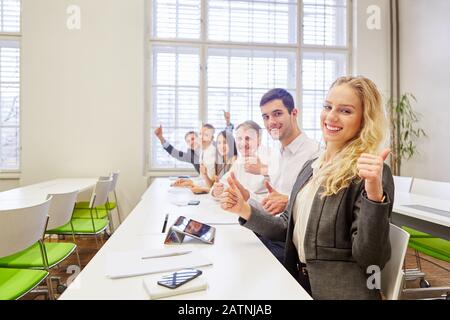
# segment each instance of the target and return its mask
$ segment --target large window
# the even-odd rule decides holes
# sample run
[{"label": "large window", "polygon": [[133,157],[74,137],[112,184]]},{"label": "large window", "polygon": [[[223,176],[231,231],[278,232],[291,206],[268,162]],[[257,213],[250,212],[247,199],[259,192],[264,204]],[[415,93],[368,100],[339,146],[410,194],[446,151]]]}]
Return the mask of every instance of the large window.
[{"label": "large window", "polygon": [[349,56],[348,11],[347,0],[190,0],[149,0],[151,15],[151,30],[149,36],[150,58],[150,115],[148,138],[149,150],[149,166],[150,170],[190,168],[190,166],[174,160],[166,154],[153,134],[154,129],[161,124],[166,139],[180,149],[185,150],[184,133],[190,130],[197,130],[202,123],[212,123],[218,130],[224,127],[223,111],[230,111],[235,124],[251,119],[263,125],[259,108],[260,97],[268,90],[275,87],[285,88],[293,95],[300,110],[301,127],[310,137],[320,140],[319,118],[325,93],[331,83],[336,77],[347,73]]},{"label": "large window", "polygon": [[0,172],[14,172],[20,169],[19,111],[20,95],[20,0],[0,0]]}]

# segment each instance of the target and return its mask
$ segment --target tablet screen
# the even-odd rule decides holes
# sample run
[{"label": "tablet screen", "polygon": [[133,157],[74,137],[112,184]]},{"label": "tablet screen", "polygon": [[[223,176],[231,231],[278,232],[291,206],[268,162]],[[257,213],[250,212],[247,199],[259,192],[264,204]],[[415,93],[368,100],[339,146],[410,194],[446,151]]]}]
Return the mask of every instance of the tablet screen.
[{"label": "tablet screen", "polygon": [[206,242],[212,243],[214,240],[215,228],[206,224],[181,216],[180,216],[175,223],[173,227],[174,227],[181,232],[195,237]]}]

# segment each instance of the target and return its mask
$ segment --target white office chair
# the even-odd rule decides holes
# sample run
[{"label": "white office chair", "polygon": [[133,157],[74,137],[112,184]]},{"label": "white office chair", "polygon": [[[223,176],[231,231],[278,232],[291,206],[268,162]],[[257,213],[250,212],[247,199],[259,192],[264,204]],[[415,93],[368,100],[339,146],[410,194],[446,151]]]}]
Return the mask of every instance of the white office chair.
[{"label": "white office chair", "polygon": [[[96,208],[98,210],[113,211],[115,208],[117,211],[119,226],[122,222],[122,218],[120,214],[118,199],[116,191],[117,182],[119,177],[120,171],[115,171],[117,172],[113,172],[108,176],[102,176],[98,178],[102,181],[112,179],[112,183],[111,183],[107,201],[105,204]],[[75,210],[77,211],[89,208],[89,202],[82,201],[75,204]],[[110,193],[113,193],[114,197],[114,201],[112,202],[110,201],[109,196]],[[112,225],[112,220],[110,216],[110,231],[113,232]],[[78,216],[78,212],[76,212],[74,216]]]},{"label": "white office chair", "polygon": [[[71,222],[72,216],[78,193],[78,191],[73,191],[73,192],[57,194],[51,194],[52,200],[49,211],[49,220],[47,230],[55,229],[66,225]],[[77,261],[80,268],[81,268],[81,264],[78,250],[78,246],[76,249]],[[76,245],[75,233],[74,235],[73,225],[71,223],[72,231],[72,239]]]},{"label": "white office chair", "polygon": [[[115,203],[112,203],[115,208],[116,208],[119,222],[119,226],[122,222],[122,220],[119,209],[119,205],[116,190],[116,188],[120,171],[117,171],[112,173],[111,172],[111,176],[113,180],[111,187],[110,193],[111,191],[114,195],[114,197]],[[113,209],[113,207],[110,208]]]},{"label": "white office chair", "polygon": [[[86,234],[94,235],[97,247],[98,248],[97,234],[104,232],[109,224],[112,231],[111,219],[109,210],[98,210],[97,207],[106,205],[108,199],[108,195],[111,189],[112,177],[100,177],[97,182],[87,209],[77,209],[75,210],[71,221],[74,226],[75,234],[79,234],[88,235]],[[84,221],[88,220],[89,218],[92,223],[92,231],[87,230]],[[81,224],[82,228],[77,227]],[[69,230],[64,230],[68,233]]]},{"label": "white office chair", "polygon": [[[8,210],[0,210],[0,258],[7,257],[29,248],[38,242],[40,247],[43,262],[48,272],[48,263],[45,254],[44,245],[42,241],[48,220],[48,213],[51,201],[51,196],[47,200],[34,206]],[[54,298],[51,282],[49,277],[46,278],[50,298]]]},{"label": "white office chair", "polygon": [[395,176],[393,177],[394,179],[395,191],[398,192],[410,192],[412,184],[413,184],[413,178],[411,177]]},{"label": "white office chair", "polygon": [[391,255],[390,259],[381,272],[381,290],[386,299],[391,300],[399,300],[402,291],[404,276],[403,267],[404,259],[406,254],[409,238],[409,234],[402,229],[390,223],[390,233]]},{"label": "white office chair", "polygon": [[450,200],[450,182],[445,182],[435,181],[423,179],[414,178],[413,183],[411,189],[411,193],[418,194],[422,195],[446,200]]}]

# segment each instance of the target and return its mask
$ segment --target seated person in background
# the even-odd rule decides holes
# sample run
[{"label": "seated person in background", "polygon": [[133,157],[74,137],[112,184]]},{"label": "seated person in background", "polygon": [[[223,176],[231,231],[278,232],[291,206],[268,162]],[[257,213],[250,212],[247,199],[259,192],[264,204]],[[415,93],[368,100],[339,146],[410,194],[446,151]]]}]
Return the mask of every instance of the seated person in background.
[{"label": "seated person in background", "polygon": [[224,190],[228,176],[232,171],[237,178],[247,190],[258,195],[262,195],[268,192],[264,184],[265,176],[263,175],[256,175],[248,172],[245,168],[249,166],[248,158],[259,159],[261,166],[266,167],[268,160],[269,150],[261,145],[261,128],[255,121],[245,121],[236,128],[236,141],[238,153],[237,159],[233,164],[230,169],[220,180],[215,182],[210,193],[216,200]]},{"label": "seated person in background", "polygon": [[228,178],[230,187],[222,194],[221,205],[224,210],[236,213],[240,216],[239,222],[244,226],[273,240],[286,241],[284,265],[305,289],[311,293],[314,299],[381,299],[379,287],[368,287],[369,267],[377,266],[381,270],[390,259],[391,253],[389,234],[389,222],[393,207],[394,187],[393,178],[389,167],[383,163],[391,150],[379,151],[388,130],[381,96],[375,84],[369,79],[362,77],[340,77],[333,83],[326,98],[320,118],[320,124],[326,146],[325,151],[316,159],[306,162],[297,178],[286,210],[279,216],[272,216],[248,204],[237,186],[236,179]]},{"label": "seated person in background", "polygon": [[[202,145],[200,153],[200,167],[202,166],[206,167],[199,172],[205,178],[206,186],[210,187],[208,180],[209,181],[214,181],[214,177],[216,176],[215,168],[216,160],[216,148],[213,142],[215,129],[211,124],[204,124],[201,130],[199,135]],[[225,131],[232,133],[234,127],[230,120],[230,113],[223,110],[223,114],[226,124]]]},{"label": "seated person in background", "polygon": [[[216,173],[215,171],[216,157],[216,148],[214,142],[213,143],[215,128],[210,124],[204,124],[200,130],[199,138],[197,141],[198,146],[200,146],[196,152],[197,157],[195,159],[196,171],[200,174],[202,178],[208,178],[204,185],[206,187],[210,187],[209,181],[214,181]],[[230,120],[230,112],[223,111],[224,118],[226,123],[225,131],[232,135],[233,129],[234,127]],[[192,187],[193,182],[188,179],[179,179],[171,186],[184,187]]]},{"label": "seated person in background", "polygon": [[203,166],[204,168],[200,170],[200,173],[203,177],[202,170],[209,179],[214,179],[214,171],[216,152],[216,148],[213,142],[214,138],[215,128],[210,124],[204,124],[201,129],[199,136],[201,145],[200,156],[200,168]]},{"label": "seated person in background", "polygon": [[181,179],[176,181],[172,186],[189,187],[193,193],[209,193],[211,186],[230,170],[231,167],[237,157],[237,150],[235,141],[231,132],[226,130],[225,131],[220,132],[216,140],[216,147],[217,151],[216,155],[215,170],[214,178],[212,179],[208,178],[206,167],[202,166],[200,167],[200,171],[201,175],[205,182],[205,186],[198,185],[194,183],[191,179]]},{"label": "seated person in background", "polygon": [[161,124],[154,132],[157,137],[160,141],[164,149],[173,157],[178,160],[185,162],[191,163],[194,167],[197,172],[200,173],[200,142],[198,136],[196,132],[192,131],[187,132],[185,136],[185,141],[189,149],[186,152],[180,151],[175,148],[168,142],[166,140],[163,135],[163,129]]}]

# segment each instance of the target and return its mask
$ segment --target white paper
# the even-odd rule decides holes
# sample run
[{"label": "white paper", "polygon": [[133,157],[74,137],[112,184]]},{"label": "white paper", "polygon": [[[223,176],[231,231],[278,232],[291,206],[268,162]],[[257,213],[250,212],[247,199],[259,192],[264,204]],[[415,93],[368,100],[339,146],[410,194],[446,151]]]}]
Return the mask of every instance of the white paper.
[{"label": "white paper", "polygon": [[[212,265],[212,262],[196,251],[187,254],[174,256],[145,259],[141,258],[145,256],[156,255],[160,253],[166,253],[170,251],[164,250],[145,251],[118,252],[110,253],[106,258],[106,276],[112,279],[136,276],[155,273],[173,271],[185,268],[192,268]],[[172,250],[171,252],[177,252]]]}]

